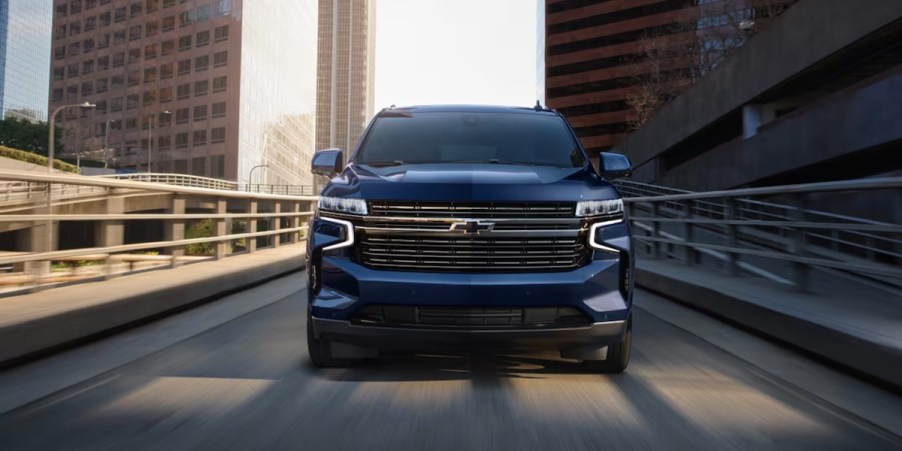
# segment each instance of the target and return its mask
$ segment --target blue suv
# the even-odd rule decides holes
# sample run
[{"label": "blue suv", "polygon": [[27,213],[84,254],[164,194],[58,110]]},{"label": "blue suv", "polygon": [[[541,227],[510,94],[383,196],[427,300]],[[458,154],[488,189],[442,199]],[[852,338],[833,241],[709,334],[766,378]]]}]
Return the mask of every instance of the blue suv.
[{"label": "blue suv", "polygon": [[319,367],[342,366],[358,359],[378,357],[383,352],[497,347],[520,350],[559,349],[562,357],[579,360],[588,370],[606,373],[623,372],[630,356],[634,253],[621,197],[608,180],[630,175],[630,161],[622,155],[603,153],[596,172],[568,122],[558,112],[540,107],[429,106],[385,109],[374,117],[346,166],[340,149],[321,150],[313,157],[313,172],[332,179],[323,189],[310,229],[307,257],[308,297],[307,338],[310,361]]}]

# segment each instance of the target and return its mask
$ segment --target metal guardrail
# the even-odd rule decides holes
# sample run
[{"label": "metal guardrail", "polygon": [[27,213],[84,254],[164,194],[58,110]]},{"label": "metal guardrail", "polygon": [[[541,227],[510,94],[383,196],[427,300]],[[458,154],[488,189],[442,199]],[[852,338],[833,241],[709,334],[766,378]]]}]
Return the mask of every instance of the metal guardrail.
[{"label": "metal guardrail", "polygon": [[297,196],[314,196],[314,186],[306,185],[242,184],[230,181],[212,178],[182,174],[158,173],[135,173],[127,174],[103,175],[99,177],[164,184],[187,187],[195,187],[213,189],[250,192],[255,193]]},{"label": "metal guardrail", "polygon": [[[123,253],[154,250],[167,254],[168,258],[149,256],[145,259],[172,265],[199,260],[185,256],[187,246],[211,244],[210,257],[216,259],[227,257],[233,248],[249,252],[256,252],[258,240],[265,240],[271,246],[302,240],[307,228],[304,224],[311,215],[317,197],[236,191],[237,184],[225,189],[226,185],[182,186],[163,182],[172,179],[165,177],[142,178],[96,177],[15,171],[0,171],[0,186],[17,187],[14,191],[25,192],[34,205],[30,214],[0,214],[0,225],[31,223],[31,248],[24,252],[9,249],[0,253],[0,265],[11,266],[26,275],[35,283],[53,281],[50,262],[70,262],[79,258],[104,262],[104,277],[112,277],[111,266],[117,262],[143,260],[138,256],[128,256]],[[54,250],[48,245],[59,228],[58,224],[72,221],[93,221],[97,236],[105,237],[96,246],[62,250]],[[159,221],[167,240],[125,243],[124,229],[129,221]],[[66,201],[57,197],[66,192],[97,194],[83,213],[72,213],[73,207],[68,207],[63,214],[53,211]],[[136,203],[133,211],[129,211],[128,199],[143,198],[135,195],[159,196],[153,205],[166,204],[165,213],[140,211],[140,202]],[[187,238],[185,232],[192,222],[209,221],[210,236]],[[37,233],[40,227],[50,228],[51,234]],[[107,209],[102,213],[95,213],[98,207]]]},{"label": "metal guardrail", "polygon": [[[803,291],[809,290],[810,268],[838,271],[868,279],[895,289],[902,288],[902,225],[868,220],[808,209],[808,196],[816,193],[885,190],[902,191],[902,177],[893,177],[696,193],[630,181],[617,182],[634,227],[634,236],[643,252],[657,258],[676,258],[688,265],[700,264],[701,257],[721,261],[728,274],[735,275],[744,272],[794,286]],[[791,277],[785,278],[766,265],[750,263],[761,259],[789,263],[793,268]],[[789,205],[760,200],[774,197],[788,199]]]}]

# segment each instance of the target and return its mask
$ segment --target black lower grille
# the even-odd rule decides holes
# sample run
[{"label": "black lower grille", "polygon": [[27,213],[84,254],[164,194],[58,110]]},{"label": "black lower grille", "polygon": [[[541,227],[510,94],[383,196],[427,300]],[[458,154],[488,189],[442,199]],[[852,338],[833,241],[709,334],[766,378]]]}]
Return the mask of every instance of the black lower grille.
[{"label": "black lower grille", "polygon": [[513,238],[417,236],[405,235],[369,235],[363,234],[359,245],[359,257],[362,264],[375,269],[387,269],[405,271],[446,272],[534,272],[571,270],[580,267],[588,261],[590,253],[579,236],[567,237],[521,237]]},{"label": "black lower grille", "polygon": [[539,307],[517,308],[473,307],[404,306],[371,305],[361,309],[354,315],[352,322],[360,324],[407,327],[489,328],[532,328],[555,327],[573,327],[591,324],[590,319],[575,308],[567,307]]}]

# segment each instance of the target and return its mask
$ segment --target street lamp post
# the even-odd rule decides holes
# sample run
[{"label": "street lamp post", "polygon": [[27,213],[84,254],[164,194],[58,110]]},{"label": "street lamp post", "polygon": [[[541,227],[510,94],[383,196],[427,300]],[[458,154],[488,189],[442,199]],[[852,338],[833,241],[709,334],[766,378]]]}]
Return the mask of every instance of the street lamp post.
[{"label": "street lamp post", "polygon": [[[257,165],[251,168],[249,172],[248,180],[249,186],[249,192],[250,190],[250,186],[254,185],[253,184],[253,175],[255,170],[259,168],[266,168],[269,166],[266,164],[260,164],[262,165]],[[259,192],[259,185],[257,191]]]},{"label": "street lamp post", "polygon": [[[51,113],[49,124],[48,161],[48,173],[52,173],[55,153],[55,119],[59,112],[65,109],[72,108],[80,108],[87,109],[96,108],[96,105],[86,101],[82,104],[64,105],[59,107]],[[45,246],[47,251],[53,251],[53,220],[49,216],[45,223],[47,241]],[[52,185],[48,180],[47,187],[47,215],[53,215],[52,198]],[[49,272],[49,262],[45,265],[47,270],[41,269],[42,272]],[[38,251],[34,248],[33,251]]]},{"label": "street lamp post", "polygon": [[[153,130],[156,117],[156,114],[150,113],[150,118],[148,139],[147,156],[147,172],[148,174],[152,172],[152,159],[153,137]],[[172,115],[171,111],[166,110],[159,114]]]}]

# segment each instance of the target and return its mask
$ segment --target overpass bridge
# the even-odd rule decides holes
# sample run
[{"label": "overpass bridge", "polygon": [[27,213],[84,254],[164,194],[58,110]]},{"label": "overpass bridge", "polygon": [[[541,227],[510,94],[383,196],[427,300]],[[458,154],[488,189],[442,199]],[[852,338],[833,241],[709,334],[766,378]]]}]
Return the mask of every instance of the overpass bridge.
[{"label": "overpass bridge", "polygon": [[[153,247],[179,250],[192,243],[213,243],[221,250],[200,263],[149,271],[0,298],[0,387],[0,436],[5,449],[364,449],[604,449],[899,449],[902,445],[902,400],[899,379],[902,344],[900,281],[900,225],[841,217],[806,208],[807,199],[827,191],[901,190],[902,179],[895,178],[694,194],[630,181],[622,184],[640,253],[638,258],[634,360],[625,375],[603,376],[580,373],[576,364],[549,354],[501,355],[482,352],[416,356],[398,355],[353,368],[313,370],[304,357],[305,278],[296,272],[303,264],[302,222],[315,198],[169,186],[124,180],[97,182],[119,184],[113,190],[151,190],[173,199],[199,197],[245,209],[220,213],[118,213],[90,217],[103,223],[155,218],[164,227],[205,216],[217,222],[216,235],[195,241],[184,239],[13,255],[0,262],[42,261],[101,253],[104,258]],[[226,234],[220,223],[275,215],[287,218],[273,229]],[[225,252],[240,239],[280,236],[253,249]],[[32,220],[74,221],[58,213],[35,213]]]}]

